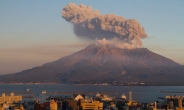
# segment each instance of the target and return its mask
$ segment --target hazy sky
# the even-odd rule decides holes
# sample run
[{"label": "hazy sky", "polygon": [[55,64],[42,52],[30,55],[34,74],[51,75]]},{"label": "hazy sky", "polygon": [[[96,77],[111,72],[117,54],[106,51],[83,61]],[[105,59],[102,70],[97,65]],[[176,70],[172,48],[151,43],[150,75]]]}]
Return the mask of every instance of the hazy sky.
[{"label": "hazy sky", "polygon": [[14,73],[37,66],[40,66],[45,63],[56,60],[62,57],[73,53],[84,48],[90,44],[89,42],[78,38],[73,32],[73,25],[63,19],[61,13],[62,9],[71,2],[72,2],[78,5],[83,4],[87,6],[92,6],[93,9],[99,10],[101,14],[114,14],[120,16],[122,16],[127,19],[131,19],[133,18],[137,20],[145,30],[148,36],[147,38],[142,40],[143,42],[143,47],[147,48],[152,51],[159,54],[171,59],[180,64],[184,65],[184,1],[180,0],[174,1],[176,0],[145,0],[143,1],[133,0],[75,0],[71,1],[65,0],[0,0],[0,74]]}]

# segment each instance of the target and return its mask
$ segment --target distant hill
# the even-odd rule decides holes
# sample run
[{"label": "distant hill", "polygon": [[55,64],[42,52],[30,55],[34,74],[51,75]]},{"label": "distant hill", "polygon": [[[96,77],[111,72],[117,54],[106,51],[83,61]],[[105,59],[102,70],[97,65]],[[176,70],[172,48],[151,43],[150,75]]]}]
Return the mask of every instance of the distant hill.
[{"label": "distant hill", "polygon": [[121,85],[138,84],[142,84],[146,83],[148,85],[180,85],[184,84],[184,67],[181,65],[167,58],[152,52],[146,48],[128,49],[123,49],[117,48],[107,45],[97,45],[93,44],[71,55],[67,56],[55,61],[45,64],[41,66],[30,69],[17,73],[0,76],[0,82],[39,82],[44,83],[42,82],[71,83],[85,83],[83,84],[90,83],[108,83],[116,85]]}]

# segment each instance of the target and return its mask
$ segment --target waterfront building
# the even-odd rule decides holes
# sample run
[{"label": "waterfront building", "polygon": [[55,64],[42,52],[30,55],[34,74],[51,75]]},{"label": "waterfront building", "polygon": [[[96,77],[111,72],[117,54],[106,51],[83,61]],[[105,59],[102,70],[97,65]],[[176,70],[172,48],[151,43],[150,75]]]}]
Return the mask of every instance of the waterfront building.
[{"label": "waterfront building", "polygon": [[14,93],[12,93],[8,96],[4,95],[6,94],[4,92],[0,98],[0,104],[4,104],[4,103],[8,104],[21,102],[22,100],[22,96],[15,96]]},{"label": "waterfront building", "polygon": [[99,94],[97,91],[96,97],[102,100],[103,101],[112,101],[113,99],[113,97],[109,97],[108,95],[104,94]]},{"label": "waterfront building", "polygon": [[125,100],[126,100],[126,95],[124,94],[122,94],[121,98]]},{"label": "waterfront building", "polygon": [[130,90],[129,95],[129,100],[127,100],[123,103],[125,104],[121,104],[124,105],[120,107],[124,110],[139,110],[141,107],[141,105],[136,101],[132,99],[132,93]]},{"label": "waterfront building", "polygon": [[167,107],[170,109],[180,110],[184,110],[184,104],[183,106],[184,96],[178,96],[174,95],[176,96],[166,96],[165,98],[166,102],[169,106]]},{"label": "waterfront building", "polygon": [[126,104],[128,106],[137,106],[138,104],[138,102],[134,100],[132,100],[132,92],[130,90],[129,95],[129,99]]},{"label": "waterfront building", "polygon": [[182,100],[183,102],[184,98],[183,96],[166,96],[165,99],[167,103],[168,103],[170,108],[177,107],[178,107],[182,108],[183,104],[182,106]]},{"label": "waterfront building", "polygon": [[129,101],[132,101],[132,92],[130,90],[129,95]]},{"label": "waterfront building", "polygon": [[74,101],[75,100],[79,101],[77,100],[82,99],[86,98],[85,97],[85,95],[84,94],[80,95],[82,94],[75,95],[77,94],[73,94]]}]

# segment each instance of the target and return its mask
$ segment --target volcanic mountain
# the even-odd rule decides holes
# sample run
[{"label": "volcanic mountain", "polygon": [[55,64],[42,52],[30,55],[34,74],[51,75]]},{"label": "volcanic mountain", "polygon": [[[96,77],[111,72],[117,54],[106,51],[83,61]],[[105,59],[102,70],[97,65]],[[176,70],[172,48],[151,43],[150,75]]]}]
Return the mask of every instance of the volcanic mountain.
[{"label": "volcanic mountain", "polygon": [[184,81],[183,82],[184,74],[184,67],[181,65],[167,58],[152,52],[146,48],[126,49],[122,49],[118,48],[108,45],[100,45],[92,44],[84,49],[77,52],[73,54],[43,65],[39,67],[37,67],[30,69],[17,73],[0,76],[0,81],[3,82],[46,82],[73,83],[108,83],[117,84],[117,82],[122,84],[139,83],[143,82],[147,84],[151,84],[156,85],[156,84],[169,85],[181,85]]}]

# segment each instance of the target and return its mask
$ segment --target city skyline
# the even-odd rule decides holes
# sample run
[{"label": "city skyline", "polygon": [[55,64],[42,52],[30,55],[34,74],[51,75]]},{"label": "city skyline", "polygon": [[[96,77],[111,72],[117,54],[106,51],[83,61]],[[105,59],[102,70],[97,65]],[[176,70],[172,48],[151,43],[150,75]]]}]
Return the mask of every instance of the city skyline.
[{"label": "city skyline", "polygon": [[[45,63],[53,61],[76,52],[84,48],[92,43],[91,41],[81,39],[76,36],[73,31],[73,25],[62,18],[61,12],[63,8],[71,2],[66,0],[62,1],[57,0],[52,2],[48,0],[32,1],[22,1],[24,0],[17,1],[9,0],[11,1],[0,0],[0,15],[1,23],[0,30],[0,41],[1,45],[0,50],[0,74],[14,73],[20,71],[38,66],[40,66]],[[152,51],[173,60],[178,63],[184,65],[184,47],[183,43],[184,39],[184,33],[183,29],[184,21],[183,22],[184,16],[182,13],[184,2],[182,1],[125,1],[99,1],[97,2],[81,0],[74,0],[72,2],[78,5],[83,4],[87,6],[91,6],[93,10],[99,10],[103,14],[114,14],[120,16],[122,16],[127,19],[136,19],[146,31],[148,37],[142,40],[144,49],[145,47]]]}]

